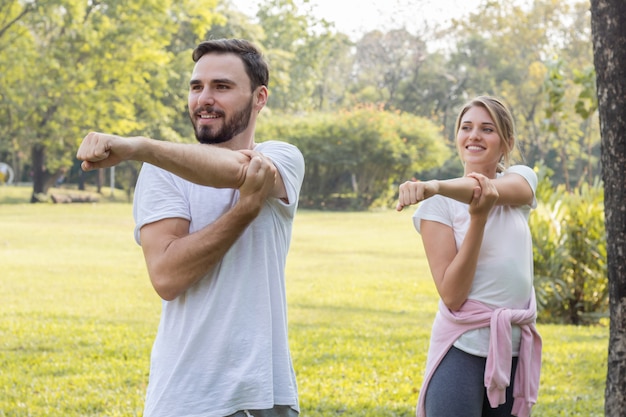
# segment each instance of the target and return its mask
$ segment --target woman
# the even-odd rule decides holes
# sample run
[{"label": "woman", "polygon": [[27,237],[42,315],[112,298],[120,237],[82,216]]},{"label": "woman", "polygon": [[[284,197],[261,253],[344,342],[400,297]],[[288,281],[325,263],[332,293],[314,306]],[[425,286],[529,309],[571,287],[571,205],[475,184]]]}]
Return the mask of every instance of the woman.
[{"label": "woman", "polygon": [[513,119],[507,108],[497,98],[482,96],[472,100],[461,110],[456,123],[456,143],[460,158],[464,165],[464,177],[442,181],[410,181],[400,185],[398,209],[421,202],[413,217],[415,227],[421,235],[432,275],[440,297],[439,308],[433,327],[425,376],[417,408],[417,417],[462,416],[468,417],[493,416],[529,416],[532,405],[536,402],[541,358],[541,340],[535,328],[536,310],[533,285],[532,243],[528,223],[529,211],[536,206],[535,193],[537,178],[533,170],[523,165],[510,166],[511,155],[516,145]]}]

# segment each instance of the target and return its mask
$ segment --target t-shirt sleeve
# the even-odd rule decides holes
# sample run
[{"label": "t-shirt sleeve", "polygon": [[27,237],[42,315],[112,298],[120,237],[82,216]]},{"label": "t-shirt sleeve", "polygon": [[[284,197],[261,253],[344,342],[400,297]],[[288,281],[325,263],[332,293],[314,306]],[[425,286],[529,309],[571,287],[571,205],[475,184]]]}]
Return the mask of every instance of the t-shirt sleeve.
[{"label": "t-shirt sleeve", "polygon": [[293,215],[296,209],[305,171],[305,164],[303,156],[297,147],[289,143],[277,141],[261,142],[255,149],[270,158],[276,167],[283,180],[287,193],[288,203],[282,203],[290,212]]},{"label": "t-shirt sleeve", "polygon": [[533,193],[533,200],[530,206],[533,209],[537,207],[536,195],[536,191],[538,183],[538,178],[534,170],[527,166],[523,165],[514,165],[505,170],[504,174],[517,174],[523,177],[527,181],[531,188]]},{"label": "t-shirt sleeve", "polygon": [[418,233],[421,233],[421,220],[434,221],[452,227],[454,221],[450,218],[445,197],[436,195],[420,203],[413,216],[413,223]]},{"label": "t-shirt sleeve", "polygon": [[172,174],[162,169],[147,163],[143,163],[137,182],[134,195],[133,214],[135,222],[134,237],[137,243],[140,244],[140,229],[145,225],[167,218],[182,218],[187,220],[191,220],[191,216],[188,202],[183,189],[183,182]]}]

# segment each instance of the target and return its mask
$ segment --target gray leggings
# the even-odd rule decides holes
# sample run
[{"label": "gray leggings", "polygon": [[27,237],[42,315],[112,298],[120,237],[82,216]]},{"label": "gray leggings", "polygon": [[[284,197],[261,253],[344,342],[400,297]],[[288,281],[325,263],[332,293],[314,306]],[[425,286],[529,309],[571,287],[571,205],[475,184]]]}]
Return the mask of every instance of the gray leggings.
[{"label": "gray leggings", "polygon": [[242,410],[235,413],[226,417],[297,417],[299,413],[288,406],[275,405],[272,409],[260,410]]},{"label": "gray leggings", "polygon": [[512,393],[515,373],[518,357],[513,357],[510,386],[506,389],[506,403],[501,405],[497,408],[491,408],[487,396],[486,389],[484,385],[484,374],[486,362],[486,358],[480,357],[466,353],[452,346],[435,371],[427,388],[425,401],[426,417],[453,417],[457,416],[470,417],[510,417],[513,403]]}]

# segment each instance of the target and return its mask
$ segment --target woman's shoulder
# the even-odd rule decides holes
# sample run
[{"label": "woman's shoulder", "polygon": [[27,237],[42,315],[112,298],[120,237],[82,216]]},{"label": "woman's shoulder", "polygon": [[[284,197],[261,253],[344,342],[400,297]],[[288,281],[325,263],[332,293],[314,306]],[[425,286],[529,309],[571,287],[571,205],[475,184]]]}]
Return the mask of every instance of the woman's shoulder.
[{"label": "woman's shoulder", "polygon": [[508,168],[504,171],[503,175],[514,174],[520,175],[522,177],[528,182],[531,187],[533,191],[537,189],[538,181],[537,173],[533,169],[528,166],[524,165],[513,165]]},{"label": "woman's shoulder", "polygon": [[505,170],[503,174],[505,175],[513,173],[521,175],[525,177],[526,178],[537,178],[537,174],[536,173],[531,167],[524,165],[519,164],[517,165],[513,165],[509,167]]}]

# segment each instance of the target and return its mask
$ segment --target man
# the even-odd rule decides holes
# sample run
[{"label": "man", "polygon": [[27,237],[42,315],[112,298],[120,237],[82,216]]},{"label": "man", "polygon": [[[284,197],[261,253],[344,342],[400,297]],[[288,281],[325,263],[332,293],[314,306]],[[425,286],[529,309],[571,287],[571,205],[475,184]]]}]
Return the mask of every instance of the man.
[{"label": "man", "polygon": [[87,134],[77,153],[85,170],[107,167],[129,159],[145,162],[137,182],[133,212],[136,221],[135,238],[142,247],[152,285],[163,300],[161,320],[153,348],[144,415],[148,417],[174,417],[193,416],[212,417],[239,416],[272,417],[297,416],[299,411],[296,382],[288,346],[284,269],[298,197],[304,174],[304,163],[301,153],[292,145],[275,141],[254,144],[256,117],[267,101],[268,68],[258,50],[247,41],[230,39],[202,42],[193,52],[194,66],[188,97],[189,113],[199,144],[178,144],[143,138],[127,138],[97,133]]}]

